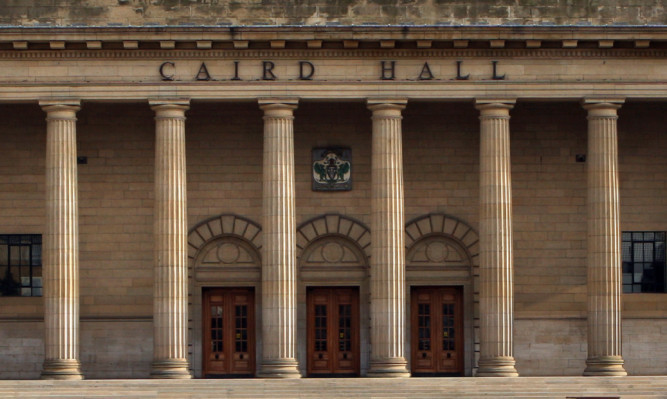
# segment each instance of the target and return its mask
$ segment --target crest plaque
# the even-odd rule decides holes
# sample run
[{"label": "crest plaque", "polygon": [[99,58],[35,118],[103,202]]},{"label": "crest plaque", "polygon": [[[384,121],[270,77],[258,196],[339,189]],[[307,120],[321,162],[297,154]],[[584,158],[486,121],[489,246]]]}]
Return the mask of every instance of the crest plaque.
[{"label": "crest plaque", "polygon": [[313,191],[348,191],[352,189],[351,170],[351,150],[348,148],[314,148],[312,151],[312,167]]}]

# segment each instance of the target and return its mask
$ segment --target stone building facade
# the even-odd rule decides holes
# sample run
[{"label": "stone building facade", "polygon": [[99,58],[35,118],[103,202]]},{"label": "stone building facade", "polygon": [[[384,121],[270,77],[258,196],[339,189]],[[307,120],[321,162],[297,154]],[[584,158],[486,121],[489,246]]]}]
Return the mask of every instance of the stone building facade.
[{"label": "stone building facade", "polygon": [[0,7],[0,227],[0,379],[146,378],[371,376],[662,375],[667,374],[667,276],[665,272],[665,233],[667,229],[667,25],[663,3],[646,1],[560,2],[333,1],[113,0],[15,2]]}]

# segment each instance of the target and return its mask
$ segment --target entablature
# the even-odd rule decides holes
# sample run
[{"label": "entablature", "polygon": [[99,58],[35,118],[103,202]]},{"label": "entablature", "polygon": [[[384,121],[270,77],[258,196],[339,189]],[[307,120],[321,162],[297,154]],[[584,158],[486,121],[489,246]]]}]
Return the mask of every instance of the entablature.
[{"label": "entablature", "polygon": [[327,25],[323,26],[222,26],[88,27],[0,27],[0,50],[142,50],[155,49],[178,50],[201,49],[224,50],[245,49],[249,50],[282,49],[437,49],[577,49],[667,49],[667,26],[439,26],[345,26]]}]

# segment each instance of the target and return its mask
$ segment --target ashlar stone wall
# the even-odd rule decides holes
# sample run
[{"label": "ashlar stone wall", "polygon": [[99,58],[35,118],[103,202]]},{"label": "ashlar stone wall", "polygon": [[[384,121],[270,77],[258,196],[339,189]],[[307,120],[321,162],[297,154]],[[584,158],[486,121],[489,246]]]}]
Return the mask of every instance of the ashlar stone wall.
[{"label": "ashlar stone wall", "polygon": [[443,24],[466,25],[499,25],[503,24],[526,25],[545,24],[568,25],[604,25],[621,24],[642,25],[646,24],[665,25],[667,21],[663,2],[656,0],[482,0],[475,1],[453,0],[204,0],[5,0],[0,7],[0,24],[30,26],[51,25],[62,26],[79,25],[102,26],[111,25],[134,26],[153,25],[317,25],[330,24],[353,25],[371,24],[384,25],[424,25]]}]

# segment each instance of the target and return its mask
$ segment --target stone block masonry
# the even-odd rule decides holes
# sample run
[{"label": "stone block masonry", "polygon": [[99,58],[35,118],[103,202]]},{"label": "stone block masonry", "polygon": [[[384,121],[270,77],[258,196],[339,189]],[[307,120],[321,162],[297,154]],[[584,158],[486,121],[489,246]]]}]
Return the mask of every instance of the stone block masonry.
[{"label": "stone block masonry", "polygon": [[95,26],[118,25],[124,26],[193,24],[202,25],[320,25],[328,24],[353,25],[371,24],[384,25],[433,25],[437,24],[484,25],[533,25],[546,23],[560,25],[590,24],[595,25],[627,24],[634,25],[664,25],[667,21],[660,2],[624,0],[554,2],[547,0],[494,1],[488,0],[473,2],[458,0],[451,1],[431,0],[412,1],[398,0],[311,0],[305,1],[257,0],[85,0],[70,1],[62,0],[10,0],[0,6],[0,23],[25,26],[46,25],[66,26],[71,25],[90,25]]},{"label": "stone block masonry", "polygon": [[[106,104],[84,102],[77,116],[77,155],[88,156],[88,164],[79,165],[81,368],[86,378],[117,377],[148,377],[152,352],[152,273],[155,134],[154,115],[147,103]],[[585,163],[576,163],[575,154],[586,153],[587,133],[586,112],[576,101],[548,102],[518,101],[512,112],[510,140],[514,227],[515,320],[514,335],[516,367],[521,375],[581,375],[586,357],[586,184]],[[297,225],[324,213],[340,213],[370,225],[372,115],[363,102],[302,102],[294,112],[295,219]],[[469,102],[409,102],[402,113],[405,221],[429,212],[445,212],[479,228],[479,114]],[[193,102],[187,114],[186,137],[189,227],[220,213],[236,214],[262,223],[262,112],[256,103],[228,102]],[[627,102],[618,112],[621,230],[666,230],[667,164],[661,102]],[[0,123],[0,136],[5,144],[0,152],[0,226],[3,233],[44,233],[46,121],[38,104],[0,105],[5,117]],[[43,298],[0,297],[0,357],[13,360],[0,364],[0,378],[38,378],[41,368]],[[661,294],[623,295],[623,356],[628,374],[664,374],[667,367],[660,346],[667,334],[665,301]],[[311,147],[348,145],[352,150],[354,187],[351,192],[333,193],[314,192],[310,189]]]}]

